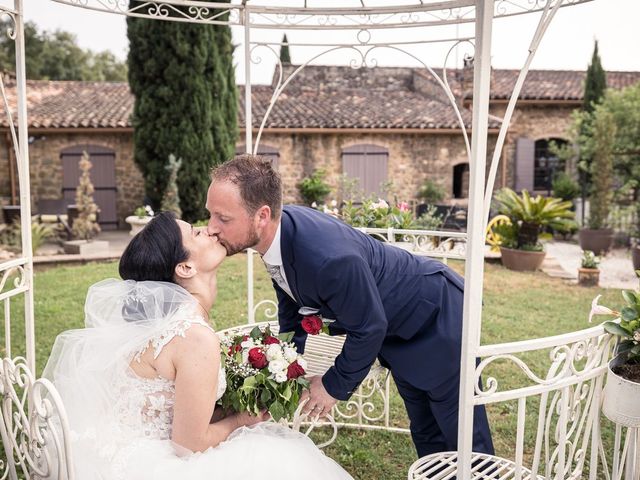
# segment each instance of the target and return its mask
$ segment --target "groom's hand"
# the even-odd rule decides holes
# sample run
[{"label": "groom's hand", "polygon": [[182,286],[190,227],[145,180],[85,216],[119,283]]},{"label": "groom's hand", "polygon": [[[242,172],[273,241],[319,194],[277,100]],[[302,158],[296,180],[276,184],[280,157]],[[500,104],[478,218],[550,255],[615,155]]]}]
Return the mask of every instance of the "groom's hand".
[{"label": "groom's hand", "polygon": [[334,405],[338,402],[328,393],[323,385],[321,376],[314,376],[310,378],[310,387],[309,391],[305,391],[301,396],[301,402],[308,398],[308,401],[303,408],[302,413],[307,414],[312,417],[323,416],[329,413]]}]

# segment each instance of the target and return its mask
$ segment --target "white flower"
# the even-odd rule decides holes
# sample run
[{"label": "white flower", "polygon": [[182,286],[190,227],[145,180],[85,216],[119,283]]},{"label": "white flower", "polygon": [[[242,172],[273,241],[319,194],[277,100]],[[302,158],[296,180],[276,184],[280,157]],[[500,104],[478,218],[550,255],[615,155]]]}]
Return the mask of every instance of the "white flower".
[{"label": "white flower", "polygon": [[640,342],[640,330],[635,330],[633,334],[633,340],[637,342]]},{"label": "white flower", "polygon": [[331,207],[335,207],[333,208],[337,207],[337,202],[335,199],[330,202]]},{"label": "white flower", "polygon": [[241,347],[244,349],[250,349],[256,346],[256,345],[252,338],[248,338],[248,339],[244,341],[241,343]]},{"label": "white flower", "polygon": [[248,364],[248,362],[249,350],[245,349],[242,352],[242,363],[244,364]]},{"label": "white flower", "polygon": [[287,372],[285,371],[281,371],[274,374],[274,378],[278,383],[282,383],[287,381]]},{"label": "white flower", "polygon": [[266,350],[266,354],[267,360],[271,362],[272,361],[277,359],[281,359],[283,358],[283,354],[281,346],[278,344],[271,344],[267,346]]},{"label": "white flower", "polygon": [[606,307],[598,304],[599,299],[603,295],[597,295],[592,302],[591,310],[589,316],[589,322],[592,323],[593,316],[598,315],[615,315],[618,313]]},{"label": "white flower", "polygon": [[297,361],[298,364],[302,367],[305,372],[307,371],[307,366],[308,366],[306,361],[302,356],[298,356]]},{"label": "white flower", "polygon": [[379,198],[377,203],[373,203],[372,202],[371,207],[376,210],[383,209],[388,209],[389,207],[388,203],[383,199]]},{"label": "white flower", "polygon": [[291,363],[297,359],[298,357],[297,350],[296,352],[295,348],[285,346],[284,349],[284,359],[289,363]]},{"label": "white flower", "polygon": [[277,359],[270,361],[268,367],[269,371],[273,374],[276,374],[281,372],[284,371],[286,376],[286,372],[288,365],[284,359]]},{"label": "white flower", "polygon": [[318,206],[316,202],[314,202],[316,201],[312,202],[311,207],[313,208],[317,208],[317,206]]}]

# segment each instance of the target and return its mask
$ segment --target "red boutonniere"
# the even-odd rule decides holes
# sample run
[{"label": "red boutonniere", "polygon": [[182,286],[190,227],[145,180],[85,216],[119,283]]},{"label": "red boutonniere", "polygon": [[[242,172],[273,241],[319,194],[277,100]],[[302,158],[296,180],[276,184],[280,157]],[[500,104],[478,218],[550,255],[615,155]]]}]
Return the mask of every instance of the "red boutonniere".
[{"label": "red boutonniere", "polygon": [[302,323],[302,327],[308,334],[313,335],[317,335],[321,332],[327,334],[329,333],[328,326],[322,319],[321,315],[307,315],[303,317]]}]

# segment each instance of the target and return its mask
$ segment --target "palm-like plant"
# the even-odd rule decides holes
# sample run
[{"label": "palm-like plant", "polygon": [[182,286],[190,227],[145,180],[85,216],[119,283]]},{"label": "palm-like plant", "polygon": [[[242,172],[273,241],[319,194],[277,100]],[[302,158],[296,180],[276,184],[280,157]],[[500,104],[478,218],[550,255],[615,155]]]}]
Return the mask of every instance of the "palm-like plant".
[{"label": "palm-like plant", "polygon": [[527,190],[523,190],[522,195],[518,195],[515,191],[505,188],[496,193],[494,199],[499,213],[507,216],[511,221],[515,243],[515,248],[522,249],[529,249],[538,245],[538,238],[542,228],[547,227],[560,230],[565,229],[574,221],[574,212],[571,211],[572,203],[558,198],[538,196],[532,197]]}]

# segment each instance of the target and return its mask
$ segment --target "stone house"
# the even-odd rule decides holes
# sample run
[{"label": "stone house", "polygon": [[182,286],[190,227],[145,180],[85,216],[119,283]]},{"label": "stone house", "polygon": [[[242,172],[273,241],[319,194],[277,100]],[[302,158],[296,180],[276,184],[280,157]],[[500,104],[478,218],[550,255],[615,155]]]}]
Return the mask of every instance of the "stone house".
[{"label": "stone house", "polygon": [[[339,66],[308,66],[289,84],[273,107],[261,135],[259,151],[273,160],[282,175],[285,202],[300,202],[297,183],[318,168],[324,169],[337,196],[342,174],[355,178],[366,194],[378,194],[383,183],[391,185],[385,195],[408,201],[415,200],[419,188],[428,178],[438,183],[447,191],[449,204],[466,205],[469,168],[464,139],[454,110],[435,80],[424,69],[379,67],[371,69],[355,69]],[[94,164],[93,175],[102,228],[116,228],[143,200],[143,178],[133,161],[132,126],[130,118],[133,107],[133,98],[126,83],[59,81],[28,81],[28,102],[32,208],[36,212],[71,204],[78,178],[77,162],[83,150],[89,151]],[[514,114],[500,164],[496,185],[547,193],[552,175],[564,167],[548,152],[549,140],[566,141],[572,110],[581,106],[585,71],[530,71]],[[518,70],[492,70],[489,159]],[[6,115],[2,115],[0,126],[5,142],[0,148],[0,202],[4,205],[17,203],[17,174]],[[448,80],[463,121],[468,129],[471,123],[470,83],[472,68],[449,71]],[[256,133],[268,108],[274,86],[261,85],[252,87],[253,127]],[[640,81],[640,72],[609,72],[607,77],[610,87],[620,88]],[[239,125],[244,127],[244,86],[239,86]],[[6,85],[9,104],[15,104],[15,84],[9,81]],[[236,151],[244,151],[242,127]]]}]

